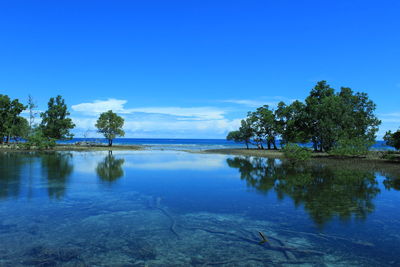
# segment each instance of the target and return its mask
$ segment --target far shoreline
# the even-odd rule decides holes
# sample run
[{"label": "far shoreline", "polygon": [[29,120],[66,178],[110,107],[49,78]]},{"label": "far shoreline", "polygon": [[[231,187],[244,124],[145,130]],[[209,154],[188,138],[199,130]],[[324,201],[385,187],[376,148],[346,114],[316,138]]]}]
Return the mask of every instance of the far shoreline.
[{"label": "far shoreline", "polygon": [[83,152],[92,151],[137,151],[146,149],[144,145],[115,145],[111,146],[98,144],[94,145],[86,145],[80,144],[82,145],[72,144],[57,144],[55,147],[47,149],[42,149],[42,150],[34,148],[32,149],[28,149],[18,148],[15,143],[11,145],[0,145],[0,151],[9,152],[41,152],[64,151],[79,151]]}]

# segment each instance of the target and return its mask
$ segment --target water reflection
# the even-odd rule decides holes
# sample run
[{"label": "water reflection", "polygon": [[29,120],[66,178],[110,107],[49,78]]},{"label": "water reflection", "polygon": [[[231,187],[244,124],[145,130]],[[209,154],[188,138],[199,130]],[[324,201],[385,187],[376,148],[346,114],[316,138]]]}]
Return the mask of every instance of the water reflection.
[{"label": "water reflection", "polygon": [[122,177],[124,175],[124,171],[122,167],[125,161],[124,159],[118,159],[113,156],[111,150],[110,153],[105,157],[103,161],[98,164],[96,168],[96,172],[99,177],[101,180],[106,182],[111,183]]},{"label": "water reflection", "polygon": [[66,188],[69,177],[73,171],[73,166],[71,162],[73,157],[72,153],[50,152],[52,153],[46,153],[41,155],[41,163],[43,176],[46,177],[48,186],[47,185],[48,194],[50,198],[55,198],[59,199],[65,195]]},{"label": "water reflection", "polygon": [[0,198],[14,197],[18,196],[20,191],[21,175],[22,169],[24,162],[24,157],[22,157],[17,153],[0,153]]},{"label": "water reflection", "polygon": [[270,159],[235,157],[227,160],[228,165],[233,168],[237,168],[241,174],[241,178],[245,180],[250,187],[254,188],[259,192],[266,193],[272,190],[277,193],[278,197],[282,199],[286,196],[290,197],[294,202],[296,206],[303,205],[305,209],[316,224],[322,226],[331,220],[336,217],[343,220],[347,220],[353,217],[359,219],[365,219],[369,213],[374,211],[373,199],[379,194],[380,190],[373,171],[357,169],[344,169],[337,167],[315,162],[311,164],[301,165],[294,166],[278,160]]}]

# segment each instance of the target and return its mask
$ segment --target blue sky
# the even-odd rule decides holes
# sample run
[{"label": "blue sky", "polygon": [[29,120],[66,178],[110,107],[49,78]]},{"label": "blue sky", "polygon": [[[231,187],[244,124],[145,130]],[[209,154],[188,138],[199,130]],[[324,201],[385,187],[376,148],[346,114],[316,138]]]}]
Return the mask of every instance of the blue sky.
[{"label": "blue sky", "polygon": [[274,105],[281,100],[289,102],[295,99],[304,99],[317,81],[324,79],[336,89],[346,85],[357,91],[367,92],[377,105],[377,113],[383,122],[379,136],[389,129],[396,130],[400,125],[400,33],[400,1],[337,0],[333,1],[265,1],[150,1],[0,1],[0,93],[26,101],[28,94],[32,95],[43,111],[49,98],[60,94],[65,98],[77,127],[74,131],[77,137],[89,130],[91,136],[96,137],[93,125],[99,113],[111,108],[126,118],[126,137],[205,138],[224,138],[227,131],[234,129],[247,112],[262,104]]}]

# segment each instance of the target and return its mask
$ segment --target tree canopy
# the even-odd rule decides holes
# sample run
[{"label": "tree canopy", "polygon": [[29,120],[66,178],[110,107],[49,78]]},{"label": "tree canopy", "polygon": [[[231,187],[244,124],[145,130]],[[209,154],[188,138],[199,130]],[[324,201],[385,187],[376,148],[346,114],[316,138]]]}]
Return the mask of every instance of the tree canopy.
[{"label": "tree canopy", "polygon": [[42,121],[39,127],[42,129],[44,136],[50,138],[58,140],[64,140],[71,139],[74,135],[69,131],[75,127],[75,125],[70,118],[67,117],[70,115],[64,100],[59,94],[56,98],[50,98],[47,111],[40,114]]},{"label": "tree canopy", "polygon": [[98,128],[98,132],[103,134],[106,139],[108,139],[108,143],[111,147],[114,139],[118,136],[124,136],[125,133],[123,129],[122,130],[124,123],[124,119],[123,118],[119,116],[111,110],[108,111],[103,113],[102,113],[98,119],[96,125],[94,125]]},{"label": "tree canopy", "polygon": [[397,130],[397,131],[393,133],[390,131],[386,132],[386,133],[384,137],[384,141],[385,140],[387,145],[394,147],[396,150],[400,150],[400,130]]},{"label": "tree canopy", "polygon": [[[378,128],[381,122],[374,113],[377,106],[371,101],[366,93],[355,92],[351,89],[347,87],[343,87],[337,92],[328,85],[326,81],[320,81],[312,89],[304,102],[297,100],[288,105],[283,102],[279,102],[276,109],[272,109],[267,105],[258,108],[253,112],[249,112],[246,120],[250,126],[252,134],[248,134],[251,138],[248,143],[252,142],[259,148],[263,149],[263,144],[267,144],[268,150],[272,147],[276,149],[276,139],[280,137],[282,145],[290,143],[312,143],[315,151],[329,151],[340,144],[343,145],[343,140],[347,140],[350,146],[352,142],[356,143],[360,147],[364,144],[368,147],[374,142]],[[228,140],[232,140],[239,134],[232,132],[228,134]],[[235,139],[240,141],[240,137]]]},{"label": "tree canopy", "polygon": [[6,142],[7,144],[13,138],[23,137],[24,133],[22,132],[25,128],[25,124],[24,118],[20,117],[21,112],[27,108],[21,103],[20,103],[18,99],[11,100],[7,95],[0,95],[0,143]]}]

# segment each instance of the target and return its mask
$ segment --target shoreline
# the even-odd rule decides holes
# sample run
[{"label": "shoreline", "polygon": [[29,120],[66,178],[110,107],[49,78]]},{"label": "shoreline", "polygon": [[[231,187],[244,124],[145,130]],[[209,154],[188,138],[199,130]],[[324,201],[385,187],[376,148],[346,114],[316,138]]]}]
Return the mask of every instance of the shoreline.
[{"label": "shoreline", "polygon": [[114,145],[110,147],[106,145],[86,145],[66,144],[57,144],[54,148],[41,150],[37,149],[28,149],[18,148],[14,145],[0,145],[0,152],[4,151],[11,152],[41,152],[62,151],[83,151],[81,152],[90,151],[135,151],[144,150],[146,146],[140,145]]},{"label": "shoreline", "polygon": [[[400,164],[400,153],[397,153],[396,160],[391,160],[382,158],[382,155],[384,155],[385,151],[370,151],[368,155],[364,156],[356,156],[352,157],[348,156],[340,157],[331,155],[325,152],[313,152],[311,158],[312,159],[316,159],[339,160],[343,161],[364,162],[375,162],[396,164]],[[194,151],[194,153],[222,154],[225,155],[250,156],[256,157],[271,158],[277,158],[281,159],[285,157],[281,150],[267,150],[251,149],[241,148],[233,149],[227,148],[229,149],[211,149],[199,151]]]}]

